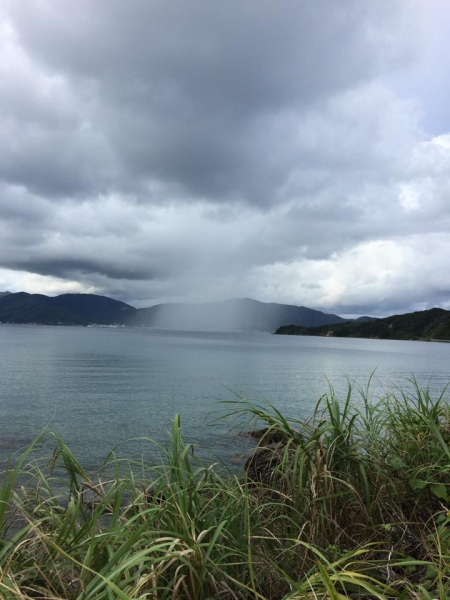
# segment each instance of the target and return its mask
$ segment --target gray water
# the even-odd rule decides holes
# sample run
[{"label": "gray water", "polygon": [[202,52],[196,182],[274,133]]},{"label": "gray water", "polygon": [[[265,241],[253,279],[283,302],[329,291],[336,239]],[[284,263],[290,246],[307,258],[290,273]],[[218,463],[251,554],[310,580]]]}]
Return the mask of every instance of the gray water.
[{"label": "gray water", "polygon": [[[244,442],[230,433],[231,421],[215,419],[225,406],[219,401],[237,399],[237,394],[259,403],[268,401],[288,415],[307,418],[321,395],[327,392],[330,381],[340,397],[345,398],[348,379],[364,387],[373,371],[372,392],[375,397],[398,385],[405,386],[413,375],[421,385],[429,385],[436,394],[450,381],[450,345],[436,343],[281,336],[258,333],[210,333],[163,331],[127,328],[80,328],[1,325],[0,330],[0,461],[10,452],[24,447],[44,426],[60,435],[86,467],[97,468],[108,451],[124,440],[144,436],[160,442],[165,440],[174,414],[181,413],[183,437],[211,454],[228,462]],[[117,452],[128,453],[126,444]],[[127,446],[135,453],[136,443]]]}]

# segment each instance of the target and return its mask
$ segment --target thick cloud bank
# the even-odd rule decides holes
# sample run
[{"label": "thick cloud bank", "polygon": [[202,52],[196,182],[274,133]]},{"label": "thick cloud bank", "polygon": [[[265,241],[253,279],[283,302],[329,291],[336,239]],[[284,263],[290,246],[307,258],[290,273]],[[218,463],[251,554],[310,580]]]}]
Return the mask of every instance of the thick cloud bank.
[{"label": "thick cloud bank", "polygon": [[[57,0],[0,0],[0,290],[51,293],[82,291],[103,293],[139,306],[170,300],[216,300],[241,296],[304,305],[346,314],[388,314],[438,305],[449,309],[448,276],[450,265],[450,127],[446,120],[445,70],[439,71],[439,55],[449,54],[445,34],[447,7],[438,1],[432,10],[421,0],[321,2],[231,0],[227,2],[167,0]],[[432,89],[440,89],[442,98],[430,100]]]}]

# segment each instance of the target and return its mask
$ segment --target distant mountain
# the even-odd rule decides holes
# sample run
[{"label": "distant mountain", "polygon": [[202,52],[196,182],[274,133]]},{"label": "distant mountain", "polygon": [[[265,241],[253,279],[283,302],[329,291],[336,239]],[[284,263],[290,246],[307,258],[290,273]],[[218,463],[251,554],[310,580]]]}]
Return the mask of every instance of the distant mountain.
[{"label": "distant mountain", "polygon": [[127,325],[136,325],[160,328],[191,330],[229,330],[263,331],[272,332],[283,324],[290,323],[306,326],[312,326],[346,322],[339,315],[330,314],[304,307],[272,303],[265,303],[245,298],[212,303],[196,304],[161,304],[148,308],[138,309],[124,320]]},{"label": "distant mountain", "polygon": [[354,321],[357,322],[369,322],[379,320],[378,318],[369,316],[362,316],[360,317],[355,319]]},{"label": "distant mountain", "polygon": [[0,322],[7,323],[29,323],[71,325],[86,325],[91,323],[102,324],[109,324],[120,323],[136,309],[122,302],[107,297],[90,294],[66,294],[54,297],[37,294],[28,294],[23,292],[0,296]]},{"label": "distant mountain", "polygon": [[405,340],[450,340],[450,311],[438,308],[434,308],[429,310],[397,315],[368,322],[355,321],[331,326],[309,327],[299,327],[295,325],[283,326],[276,330],[275,334],[338,337],[367,338]]},{"label": "distant mountain", "polygon": [[50,305],[60,307],[68,310],[82,319],[90,323],[103,324],[117,324],[121,323],[135,312],[135,308],[123,302],[103,296],[91,294],[64,294],[53,298],[48,298]]},{"label": "distant mountain", "polygon": [[6,292],[0,292],[0,298],[4,296],[12,294],[8,291],[4,291]]},{"label": "distant mountain", "polygon": [[137,309],[125,303],[103,296],[88,294],[64,294],[55,297],[21,292],[0,296],[0,323],[34,323],[52,325],[125,324],[123,325],[186,330],[261,331],[272,332],[285,323],[308,327],[344,323],[347,321],[336,314],[328,314],[305,307],[272,303],[265,303],[246,298],[213,303],[195,304],[161,304],[148,308]]}]

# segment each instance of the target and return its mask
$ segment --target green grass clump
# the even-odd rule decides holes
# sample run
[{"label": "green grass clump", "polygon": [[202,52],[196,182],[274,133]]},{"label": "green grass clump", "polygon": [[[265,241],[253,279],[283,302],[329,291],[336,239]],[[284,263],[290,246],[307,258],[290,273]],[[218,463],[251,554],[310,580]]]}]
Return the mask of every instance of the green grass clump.
[{"label": "green grass clump", "polygon": [[55,454],[47,465],[30,460],[33,444],[4,475],[0,491],[0,599],[84,600],[179,599],[199,600],[208,598],[235,599],[422,599],[450,599],[450,424],[448,407],[443,394],[436,399],[415,383],[411,392],[399,391],[371,403],[367,391],[360,390],[355,399],[350,385],[347,396],[340,401],[333,391],[320,399],[309,421],[287,419],[274,407],[257,406],[242,399],[231,404],[231,415],[264,424],[258,445],[238,476],[214,465],[201,465],[181,439],[179,415],[173,419],[172,444],[158,465],[134,464],[125,478],[113,454],[96,477],[89,477],[65,443],[55,435]]}]

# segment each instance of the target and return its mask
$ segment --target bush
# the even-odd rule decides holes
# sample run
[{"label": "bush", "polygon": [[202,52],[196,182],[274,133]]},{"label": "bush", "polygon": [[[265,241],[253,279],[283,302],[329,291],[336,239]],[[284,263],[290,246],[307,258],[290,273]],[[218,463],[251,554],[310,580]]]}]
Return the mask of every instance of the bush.
[{"label": "bush", "polygon": [[[125,478],[112,454],[96,477],[89,477],[64,442],[55,435],[56,451],[48,466],[30,459],[33,444],[4,476],[0,496],[0,597],[6,600],[19,599],[109,600],[114,599],[222,598],[289,599],[392,598],[443,599],[450,597],[449,428],[448,408],[443,395],[435,399],[413,381],[413,392],[399,391],[371,403],[367,391],[359,390],[355,400],[351,385],[345,398],[340,402],[332,390],[319,401],[309,421],[287,419],[273,406],[260,406],[241,400],[231,403],[231,415],[264,425],[256,448],[238,477],[214,465],[201,465],[181,439],[179,415],[174,418],[171,445],[160,465],[134,464]],[[60,471],[65,475],[63,492],[61,488]]]}]

